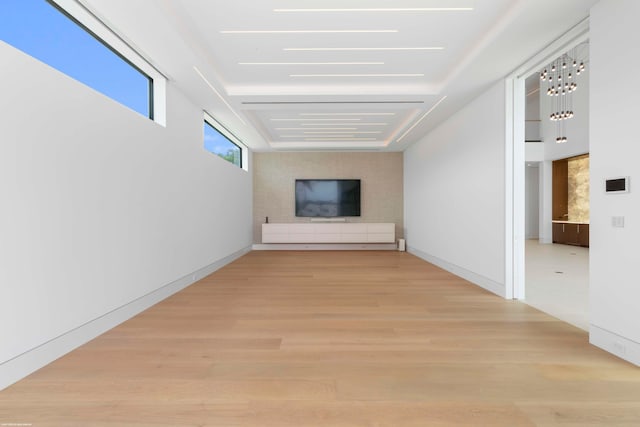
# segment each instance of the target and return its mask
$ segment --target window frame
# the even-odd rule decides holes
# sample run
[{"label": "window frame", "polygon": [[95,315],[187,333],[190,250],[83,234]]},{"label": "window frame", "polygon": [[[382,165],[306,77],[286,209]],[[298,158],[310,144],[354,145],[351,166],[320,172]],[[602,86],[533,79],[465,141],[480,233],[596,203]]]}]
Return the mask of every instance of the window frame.
[{"label": "window frame", "polygon": [[[247,161],[248,159],[247,146],[244,144],[232,133],[224,126],[205,111],[204,113],[203,126],[209,126],[238,148],[240,152],[240,166],[232,162],[228,162],[248,172]],[[207,150],[207,152],[215,155],[223,160],[227,160],[215,153]],[[204,146],[204,127],[203,129],[203,148]]]},{"label": "window frame", "polygon": [[[96,14],[86,6],[75,0],[44,0],[60,12],[129,65],[148,79],[149,103],[149,119],[161,125],[166,126],[166,76],[154,66],[122,37]],[[123,105],[117,100],[107,94],[103,94]]]}]

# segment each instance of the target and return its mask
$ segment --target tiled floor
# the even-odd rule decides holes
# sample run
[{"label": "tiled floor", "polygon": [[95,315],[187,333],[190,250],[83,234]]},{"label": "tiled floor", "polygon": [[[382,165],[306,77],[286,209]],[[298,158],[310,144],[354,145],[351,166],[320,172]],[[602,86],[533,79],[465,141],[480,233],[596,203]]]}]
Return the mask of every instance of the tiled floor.
[{"label": "tiled floor", "polygon": [[525,264],[526,278],[525,303],[584,330],[588,330],[589,320],[589,249],[580,247],[557,244],[539,244],[537,240],[528,240],[526,244]]}]

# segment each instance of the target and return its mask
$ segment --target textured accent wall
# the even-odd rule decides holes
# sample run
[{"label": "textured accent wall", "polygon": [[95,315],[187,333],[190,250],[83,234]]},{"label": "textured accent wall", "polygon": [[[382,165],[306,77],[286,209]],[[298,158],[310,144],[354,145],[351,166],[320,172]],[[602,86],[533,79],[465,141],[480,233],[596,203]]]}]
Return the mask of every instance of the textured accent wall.
[{"label": "textured accent wall", "polygon": [[396,237],[403,237],[403,153],[317,152],[274,152],[262,153],[256,152],[253,158],[253,175],[254,243],[261,243],[261,225],[268,215],[270,223],[310,222],[310,218],[296,218],[294,210],[294,179],[361,179],[361,217],[349,217],[346,222],[387,222],[396,224]]},{"label": "textured accent wall", "polygon": [[590,204],[589,195],[589,191],[590,187],[589,182],[590,178],[589,169],[589,155],[572,158],[568,160],[568,216],[571,221],[589,223],[589,218],[590,214],[589,209]]}]

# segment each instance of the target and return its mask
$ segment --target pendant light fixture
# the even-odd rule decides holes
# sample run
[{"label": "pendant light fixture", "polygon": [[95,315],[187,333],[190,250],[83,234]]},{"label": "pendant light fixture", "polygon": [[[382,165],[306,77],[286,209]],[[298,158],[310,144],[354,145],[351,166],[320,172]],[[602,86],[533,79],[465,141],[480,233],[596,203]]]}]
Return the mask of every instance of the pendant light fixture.
[{"label": "pendant light fixture", "polygon": [[556,143],[563,143],[567,142],[565,121],[574,117],[573,106],[573,94],[578,88],[577,78],[584,72],[585,68],[584,60],[578,59],[578,50],[581,45],[579,45],[547,65],[540,73],[540,77],[541,81],[547,82],[547,89],[546,93],[550,100],[551,108],[550,120],[556,122]]}]

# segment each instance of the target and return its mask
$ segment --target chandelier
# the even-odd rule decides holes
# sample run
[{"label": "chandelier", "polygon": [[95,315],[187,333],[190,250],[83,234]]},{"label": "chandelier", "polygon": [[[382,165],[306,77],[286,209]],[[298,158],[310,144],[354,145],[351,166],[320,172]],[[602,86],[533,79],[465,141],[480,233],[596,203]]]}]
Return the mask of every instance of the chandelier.
[{"label": "chandelier", "polygon": [[577,55],[578,46],[569,52],[564,54],[552,62],[540,72],[540,79],[548,83],[546,93],[549,97],[551,105],[549,119],[556,123],[556,143],[563,143],[567,142],[565,122],[574,117],[572,96],[578,87],[576,80],[585,70],[584,60],[578,60]]}]

